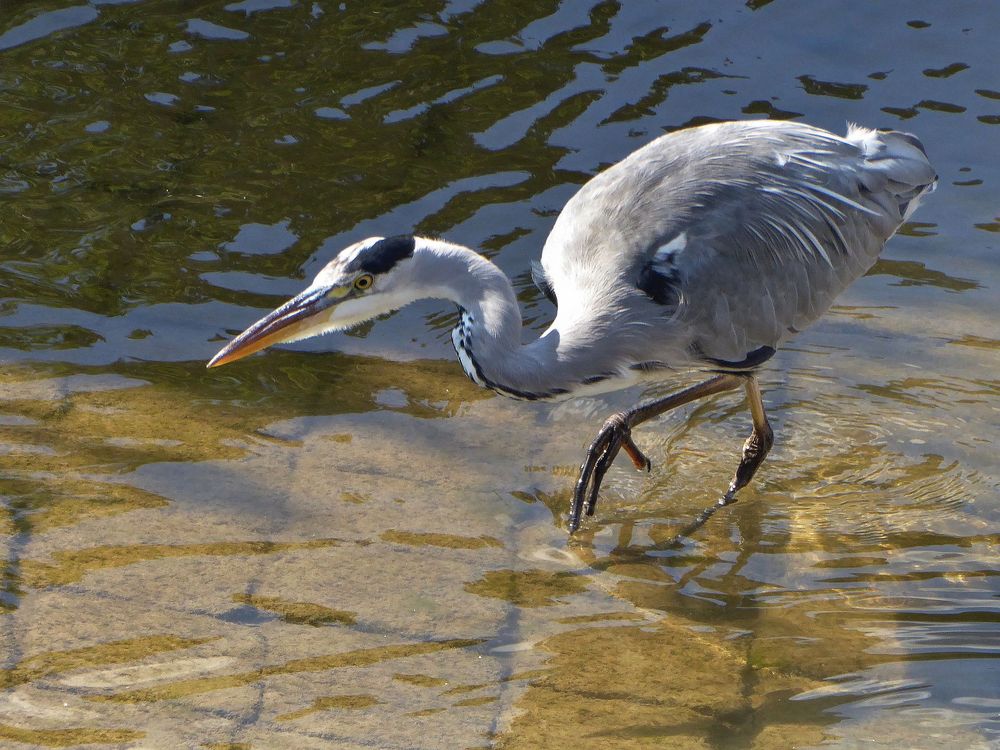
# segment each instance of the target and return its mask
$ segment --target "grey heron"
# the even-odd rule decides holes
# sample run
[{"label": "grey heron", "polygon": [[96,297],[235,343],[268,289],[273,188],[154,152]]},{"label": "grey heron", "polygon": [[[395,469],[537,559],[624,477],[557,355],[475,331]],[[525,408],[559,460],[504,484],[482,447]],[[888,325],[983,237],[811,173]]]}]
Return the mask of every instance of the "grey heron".
[{"label": "grey heron", "polygon": [[305,290],[234,338],[207,365],[214,368],[263,348],[353,326],[426,297],[455,302],[461,315],[451,338],[462,367],[476,384],[517,399],[552,400],[622,388],[681,369],[701,370],[711,376],[697,385],[613,415],[605,422],[587,451],[573,495],[568,524],[571,533],[595,510],[600,486],[614,458],[623,449],[637,468],[649,470],[650,462],[631,437],[633,427],[682,404],[744,386],[753,426],[728,491],[705,514],[730,503],[753,476],[774,443],[756,373],[781,343],[817,319],[843,290],[874,264],[883,246],[937,182],[920,140],[910,134],[849,126],[844,138],[808,125],[774,121],[710,123],[661,136],[586,182],[565,205],[547,239],[533,279],[558,309],[551,325],[533,342],[521,344],[522,318],[511,282],[497,266],[469,248],[438,239],[409,235],[366,238],[340,251]]}]

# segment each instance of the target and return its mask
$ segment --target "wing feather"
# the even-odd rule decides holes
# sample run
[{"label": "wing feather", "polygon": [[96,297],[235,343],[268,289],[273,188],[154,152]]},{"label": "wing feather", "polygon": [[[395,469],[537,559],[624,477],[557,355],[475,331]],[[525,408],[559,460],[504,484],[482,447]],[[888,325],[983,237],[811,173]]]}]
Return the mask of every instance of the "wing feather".
[{"label": "wing feather", "polygon": [[571,199],[557,221],[542,253],[543,274],[561,300],[574,300],[574,310],[563,319],[577,326],[610,313],[637,321],[661,320],[657,335],[645,334],[645,347],[672,352],[686,348],[697,359],[740,362],[762,347],[775,347],[784,338],[815,320],[844,288],[873,265],[882,246],[934,182],[934,173],[915,137],[898,133],[877,133],[852,126],[846,139],[805,125],[770,120],[716,124],[680,131],[660,138],[590,181]]}]

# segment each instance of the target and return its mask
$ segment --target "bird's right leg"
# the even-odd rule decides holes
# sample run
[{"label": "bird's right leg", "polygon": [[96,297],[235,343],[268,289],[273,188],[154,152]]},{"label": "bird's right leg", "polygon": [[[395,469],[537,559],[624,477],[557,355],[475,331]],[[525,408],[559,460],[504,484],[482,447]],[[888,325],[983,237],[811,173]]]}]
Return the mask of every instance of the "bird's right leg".
[{"label": "bird's right leg", "polygon": [[[736,388],[746,380],[744,375],[722,374],[674,394],[638,405],[628,410],[612,415],[605,423],[587,452],[575,489],[569,517],[569,529],[572,534],[579,526],[582,514],[594,515],[599,489],[604,476],[620,450],[624,449],[637,468],[649,470],[650,462],[631,439],[631,428],[641,423],[672,409],[710,395]],[[760,462],[759,460],[750,472],[750,477]]]}]

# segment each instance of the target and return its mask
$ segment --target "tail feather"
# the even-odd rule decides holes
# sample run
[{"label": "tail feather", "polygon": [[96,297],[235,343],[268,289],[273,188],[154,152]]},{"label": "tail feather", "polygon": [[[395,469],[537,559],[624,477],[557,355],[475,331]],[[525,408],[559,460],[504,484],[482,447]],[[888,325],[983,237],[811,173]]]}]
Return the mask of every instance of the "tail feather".
[{"label": "tail feather", "polygon": [[933,191],[938,177],[928,159],[922,143],[912,134],[896,131],[876,131],[849,123],[846,140],[861,149],[865,165],[859,176],[863,185],[873,194],[887,194],[894,200],[902,221],[907,220],[914,211],[923,196]]}]

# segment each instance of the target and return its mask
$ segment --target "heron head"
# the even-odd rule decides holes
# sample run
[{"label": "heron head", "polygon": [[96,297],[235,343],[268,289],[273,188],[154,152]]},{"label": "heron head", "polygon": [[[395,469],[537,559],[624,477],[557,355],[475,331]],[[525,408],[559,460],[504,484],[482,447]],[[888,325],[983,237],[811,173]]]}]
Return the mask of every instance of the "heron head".
[{"label": "heron head", "polygon": [[333,331],[347,329],[380,315],[397,309],[422,296],[409,281],[416,241],[413,236],[403,235],[386,238],[369,238],[345,248],[319,272],[309,287],[248,328],[231,341],[209,361],[207,367],[216,367],[239,359],[274,344],[291,342]]}]

